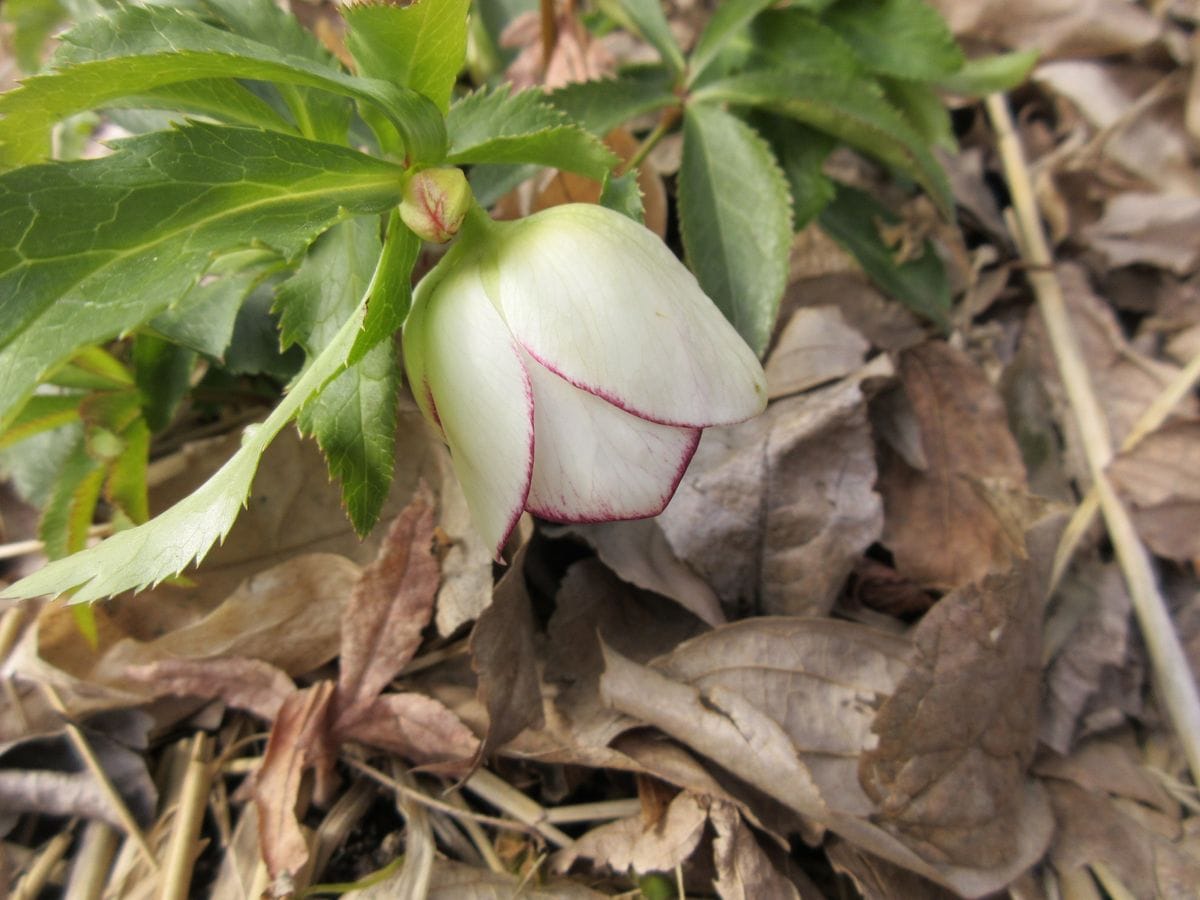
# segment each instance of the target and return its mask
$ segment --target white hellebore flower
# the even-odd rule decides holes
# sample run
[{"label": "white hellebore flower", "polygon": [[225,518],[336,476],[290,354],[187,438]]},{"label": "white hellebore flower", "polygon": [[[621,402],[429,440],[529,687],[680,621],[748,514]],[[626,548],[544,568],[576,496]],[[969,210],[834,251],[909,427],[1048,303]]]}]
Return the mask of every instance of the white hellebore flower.
[{"label": "white hellebore flower", "polygon": [[558,522],[593,522],[654,516],[666,507],[690,462],[704,427],[738,422],[762,412],[766,402],[765,378],[758,360],[681,263],[654,234],[619,213],[594,205],[572,204],[552,208],[515,222],[491,222],[477,206],[469,215],[458,242],[418,287],[403,335],[405,364],[418,405],[447,441],[475,524],[498,558],[523,509]]}]

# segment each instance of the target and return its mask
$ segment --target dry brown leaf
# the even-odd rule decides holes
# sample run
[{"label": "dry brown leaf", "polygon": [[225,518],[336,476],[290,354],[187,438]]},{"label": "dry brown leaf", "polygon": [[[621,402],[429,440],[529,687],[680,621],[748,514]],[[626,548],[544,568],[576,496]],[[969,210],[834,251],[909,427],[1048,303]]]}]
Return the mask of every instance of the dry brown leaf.
[{"label": "dry brown leaf", "polygon": [[311,769],[316,773],[318,786],[331,778],[335,752],[329,743],[330,723],[334,685],[329,681],[320,681],[311,687],[294,693],[286,700],[274,722],[261,766],[254,781],[253,795],[259,818],[259,840],[263,856],[277,894],[302,870],[309,858],[309,848],[297,817],[296,807],[300,797],[301,781],[305,772]]},{"label": "dry brown leaf", "polygon": [[1191,196],[1136,192],[1123,192],[1108,200],[1101,219],[1083,230],[1082,237],[1104,257],[1108,265],[1113,268],[1141,264],[1167,269],[1182,277],[1193,273],[1200,264],[1200,196]]},{"label": "dry brown leaf", "polygon": [[472,667],[478,678],[477,694],[480,704],[487,710],[488,726],[484,741],[479,745],[477,762],[482,761],[526,728],[539,728],[544,724],[540,679],[537,666],[534,619],[525,579],[526,544],[519,549],[510,567],[495,588],[491,606],[480,616],[470,640]]},{"label": "dry brown leaf", "polygon": [[861,368],[870,345],[864,337],[846,323],[837,306],[806,306],[798,309],[789,319],[776,340],[765,367],[769,398],[774,399],[803,391],[850,374]]},{"label": "dry brown leaf", "polygon": [[1037,761],[1033,770],[1041,777],[1069,781],[1092,793],[1104,793],[1138,802],[1177,819],[1179,812],[1178,804],[1151,775],[1142,761],[1140,751],[1131,732],[1126,731],[1082,742],[1070,755],[1043,754]]},{"label": "dry brown leaf", "polygon": [[423,487],[391,525],[377,559],[364,570],[345,607],[342,622],[340,665],[335,718],[338,729],[345,729],[359,720],[394,676],[412,659],[421,642],[421,632],[431,619],[439,578],[439,566],[433,550],[434,526],[432,498]]},{"label": "dry brown leaf", "polygon": [[423,694],[404,692],[384,694],[376,698],[347,729],[336,733],[338,740],[355,740],[398,754],[427,768],[446,772],[463,773],[479,750],[479,741],[471,730],[450,710],[440,702]]},{"label": "dry brown leaf", "polygon": [[801,891],[774,867],[738,811],[728,803],[713,803],[710,810],[710,818],[715,834],[713,845],[713,861],[717,875],[714,886],[722,900],[758,900],[763,897],[778,900],[817,900],[821,895],[815,891]]},{"label": "dry brown leaf", "polygon": [[1024,799],[1026,773],[1036,745],[1039,690],[1041,602],[1029,563],[1020,563],[1010,571],[990,575],[945,597],[922,619],[913,636],[916,651],[912,668],[877,714],[873,727],[879,736],[878,746],[862,755],[860,777],[865,791],[879,804],[882,822],[904,836],[924,857],[941,862],[987,867],[1003,866],[1019,854],[1018,834],[1026,830]]},{"label": "dry brown leaf", "polygon": [[1119,455],[1108,468],[1113,482],[1128,502],[1139,534],[1156,554],[1183,563],[1200,557],[1200,420],[1173,423],[1148,436],[1130,451]]},{"label": "dry brown leaf", "polygon": [[1143,689],[1142,667],[1130,644],[1131,604],[1123,577],[1116,565],[1082,560],[1066,576],[1056,594],[1059,602],[1047,625],[1046,639],[1056,650],[1045,671],[1039,738],[1048,746],[1063,754],[1069,752],[1078,733],[1091,733],[1121,724],[1128,713],[1140,711],[1128,705],[1130,696],[1138,697]]},{"label": "dry brown leaf", "polygon": [[929,588],[947,590],[974,581],[1014,555],[1013,535],[997,516],[993,501],[979,488],[982,481],[993,480],[1017,490],[1025,486],[1024,466],[1008,425],[1003,402],[981,372],[965,355],[942,342],[929,342],[901,354],[900,376],[920,437],[925,467],[917,470],[890,447],[883,454],[879,483],[887,512],[882,539],[893,553],[899,573]]},{"label": "dry brown leaf", "polygon": [[1094,56],[1130,52],[1154,40],[1160,32],[1160,23],[1142,7],[1119,0],[932,0],[933,5],[941,12],[956,35],[977,41],[1012,48],[1041,50],[1044,56]]},{"label": "dry brown leaf", "polygon": [[859,376],[806,394],[776,402],[762,416],[736,426],[706,429],[697,452],[669,507],[657,520],[676,554],[712,586],[723,602],[736,609],[760,599],[763,610],[771,614],[827,613],[859,556],[881,534],[883,506],[873,488],[876,475],[875,458]]},{"label": "dry brown leaf", "polygon": [[[890,352],[897,352],[920,343],[927,338],[926,329],[913,313],[897,301],[887,298],[874,287],[859,269],[848,271],[833,271],[796,280],[788,287],[784,301],[784,309],[811,307],[836,306],[849,327],[868,340],[873,347]],[[833,240],[823,235],[823,242]]]},{"label": "dry brown leaf", "polygon": [[1056,870],[1069,871],[1086,865],[1101,863],[1110,869],[1135,898],[1146,900],[1195,898],[1195,887],[1200,883],[1200,858],[1188,851],[1186,845],[1169,840],[1147,829],[1123,812],[1104,795],[1085,790],[1070,782],[1050,781],[1048,786],[1059,828],[1050,855]]},{"label": "dry brown leaf", "polygon": [[[434,860],[429,892],[424,900],[512,900],[518,896],[522,900],[607,900],[609,895],[596,892],[576,882],[555,879],[527,881],[519,876],[493,872],[487,869],[439,858]],[[396,900],[398,886],[402,884],[403,868],[384,880],[367,888],[347,892],[341,896],[347,900]]]},{"label": "dry brown leaf", "polygon": [[241,657],[220,657],[212,659],[177,659],[130,667],[125,671],[128,677],[145,685],[152,697],[168,695],[219,698],[229,706],[247,711],[268,722],[274,720],[283,704],[296,689],[292,680],[285,672],[260,660]]},{"label": "dry brown leaf", "polygon": [[448,451],[439,447],[438,459],[442,466],[438,523],[439,539],[443,537],[450,543],[441,562],[441,584],[437,596],[435,619],[438,635],[448,638],[463,625],[478,618],[491,602],[493,586],[493,553],[474,528],[461,486],[452,468]]},{"label": "dry brown leaf", "polygon": [[616,820],[591,829],[558,854],[553,861],[554,871],[564,874],[578,858],[590,859],[597,865],[619,873],[631,870],[639,874],[656,871],[672,871],[691,857],[703,836],[708,817],[708,804],[691,793],[679,793],[668,805],[664,815],[656,821],[648,821],[641,815]]},{"label": "dry brown leaf", "polygon": [[865,900],[911,900],[918,897],[922,900],[953,900],[957,895],[895,864],[866,852],[843,840],[835,838],[824,849],[835,870],[849,877]]},{"label": "dry brown leaf", "polygon": [[713,627],[727,621],[715,592],[694,570],[675,555],[656,518],[630,521],[552,527],[546,531],[551,537],[574,536],[583,540],[594,549],[600,560],[623,580],[642,589],[673,599],[682,607]]}]

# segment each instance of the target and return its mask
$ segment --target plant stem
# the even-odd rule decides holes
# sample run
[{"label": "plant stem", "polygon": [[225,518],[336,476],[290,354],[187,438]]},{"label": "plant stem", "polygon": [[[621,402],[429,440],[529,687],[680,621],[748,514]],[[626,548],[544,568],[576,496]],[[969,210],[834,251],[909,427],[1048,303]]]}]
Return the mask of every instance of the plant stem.
[{"label": "plant stem", "polygon": [[1004,95],[994,94],[986,99],[986,107],[995,131],[1018,221],[1017,236],[1021,253],[1031,265],[1028,274],[1070,405],[1078,424],[1095,491],[1130,594],[1151,663],[1162,705],[1181,743],[1195,784],[1200,785],[1200,694],[1164,600],[1157,585],[1150,557],[1139,539],[1130,518],[1105,472],[1114,455],[1104,414],[1094,392],[1084,358],[1070,320],[1062,288],[1053,269],[1053,260],[1037,211],[1035,196],[1024,155]]},{"label": "plant stem", "polygon": [[617,175],[622,176],[641,165],[646,157],[662,139],[673,130],[681,116],[681,107],[675,106],[664,110],[656,126],[641,143],[632,157],[618,168]]}]

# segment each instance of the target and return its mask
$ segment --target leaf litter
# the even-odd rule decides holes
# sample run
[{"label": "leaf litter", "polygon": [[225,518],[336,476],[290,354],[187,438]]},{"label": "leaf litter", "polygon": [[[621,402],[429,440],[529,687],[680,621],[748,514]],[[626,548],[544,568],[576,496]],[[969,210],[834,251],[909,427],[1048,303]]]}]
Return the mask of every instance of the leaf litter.
[{"label": "leaf litter", "polygon": [[[106,828],[109,895],[151,895],[162,880],[138,846],[163,856],[191,810],[199,835],[186,847],[194,891],[217,897],[286,896],[329,881],[351,886],[349,896],[510,897],[675,896],[766,897],[1192,896],[1200,878],[1200,801],[1158,699],[1126,586],[1102,527],[1089,528],[1057,590],[1048,593],[1049,564],[1065,517],[1093,483],[1079,432],[1002,210],[1004,173],[979,106],[957,109],[960,156],[949,164],[968,242],[932,231],[934,245],[957,273],[953,331],[929,331],[812,228],[797,235],[785,310],[766,363],[773,403],[761,419],[708,432],[671,508],[655,521],[538,528],[500,571],[471,532],[442,450],[405,406],[386,528],[362,544],[350,534],[317,455],[294,436],[275,442],[235,531],[188,580],[96,608],[98,639],[90,645],[61,606],[3,609],[0,711],[0,884],[46,861],[47,882],[69,892],[68,847],[80,865]],[[1011,97],[1045,217],[1056,237],[1056,270],[1117,454],[1108,472],[1154,559],[1195,666],[1200,655],[1199,407],[1192,390],[1157,427],[1137,435],[1141,417],[1200,352],[1196,138],[1195,11],[1182,3],[935,2],[970,46],[1043,51],[1030,85]],[[532,20],[525,21],[517,74],[547,85],[596,76],[643,50],[570,32],[544,67]],[[153,500],[161,507],[184,494],[227,456],[228,439],[188,445]],[[517,213],[597,188],[554,174],[503,200]],[[202,795],[185,804],[191,735],[212,735]],[[929,224],[910,206],[893,246],[921,246]],[[665,222],[663,179],[650,171],[641,188]],[[696,33],[694,4],[675,4],[678,34]],[[854,176],[881,196],[895,188],[866,168]]]}]

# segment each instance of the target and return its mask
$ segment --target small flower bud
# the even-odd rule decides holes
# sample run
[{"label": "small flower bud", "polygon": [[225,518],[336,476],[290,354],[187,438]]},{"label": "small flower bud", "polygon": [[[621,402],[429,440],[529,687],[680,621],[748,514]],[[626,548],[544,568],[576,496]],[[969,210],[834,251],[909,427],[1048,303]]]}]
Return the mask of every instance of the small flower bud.
[{"label": "small flower bud", "polygon": [[424,240],[437,243],[446,243],[457,233],[473,199],[466,178],[461,170],[456,168],[433,168],[418,171],[410,177],[405,187],[399,210],[402,220],[415,233]]}]

